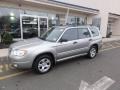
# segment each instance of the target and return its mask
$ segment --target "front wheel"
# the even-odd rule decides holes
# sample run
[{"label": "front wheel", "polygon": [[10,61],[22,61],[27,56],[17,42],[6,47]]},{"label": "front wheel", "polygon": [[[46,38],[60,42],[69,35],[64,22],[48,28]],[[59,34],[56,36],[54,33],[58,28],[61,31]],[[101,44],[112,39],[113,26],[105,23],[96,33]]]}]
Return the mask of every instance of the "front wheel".
[{"label": "front wheel", "polygon": [[39,56],[35,61],[33,64],[33,68],[35,72],[42,74],[47,73],[49,70],[50,72],[50,70],[52,67],[53,66],[52,57],[48,55],[41,55],[43,56]]},{"label": "front wheel", "polygon": [[91,58],[91,59],[96,57],[97,53],[97,47],[96,46],[92,46],[89,51],[88,53],[88,57]]}]

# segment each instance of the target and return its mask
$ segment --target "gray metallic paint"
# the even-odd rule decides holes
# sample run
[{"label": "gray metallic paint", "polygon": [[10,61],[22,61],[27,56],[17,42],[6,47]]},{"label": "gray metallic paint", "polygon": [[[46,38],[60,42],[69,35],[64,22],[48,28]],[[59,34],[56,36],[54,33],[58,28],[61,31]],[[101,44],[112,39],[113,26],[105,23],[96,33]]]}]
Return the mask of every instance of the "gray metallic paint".
[{"label": "gray metallic paint", "polygon": [[[72,57],[80,55],[84,55],[87,54],[87,53],[92,45],[95,44],[97,44],[100,49],[102,45],[102,40],[101,33],[99,36],[95,37],[92,36],[92,33],[90,38],[81,39],[65,42],[59,42],[60,39],[66,30],[68,30],[71,28],[67,28],[56,42],[54,42],[44,41],[38,38],[34,38],[21,41],[18,42],[11,45],[10,48],[10,49],[15,50],[13,49],[18,49],[18,50],[20,49],[27,50],[27,54],[25,56],[21,57],[16,56],[12,55],[11,54],[10,52],[8,57],[9,57],[10,61],[11,60],[13,64],[18,64],[18,68],[31,68],[34,60],[35,60],[36,56],[38,56],[40,54],[46,53],[50,53],[54,56],[55,60],[55,62],[59,61]],[[76,43],[74,45],[74,42],[78,42]],[[78,27],[81,28],[85,28],[83,27]],[[89,29],[90,33],[92,32]],[[90,28],[88,27],[87,27],[88,29]],[[73,28],[75,27],[70,27]],[[90,40],[91,38],[91,42]]]}]

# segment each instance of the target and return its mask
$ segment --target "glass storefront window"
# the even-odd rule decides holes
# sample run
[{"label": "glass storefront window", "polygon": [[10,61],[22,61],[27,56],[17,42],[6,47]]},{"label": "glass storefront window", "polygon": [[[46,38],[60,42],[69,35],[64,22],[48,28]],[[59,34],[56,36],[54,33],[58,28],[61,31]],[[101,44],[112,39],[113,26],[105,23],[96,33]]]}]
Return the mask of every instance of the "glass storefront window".
[{"label": "glass storefront window", "polygon": [[[10,8],[6,8],[0,7],[0,31],[6,31],[10,33],[13,37],[13,38],[17,39],[15,38],[28,38],[37,36],[41,36],[50,26],[50,28],[54,26],[60,26],[65,24],[65,20],[66,14],[62,14],[52,13],[36,11],[28,10],[23,9],[25,10],[23,10]],[[68,19],[67,24],[70,25],[84,25],[86,21],[84,20],[87,20],[83,17],[75,16],[68,16]],[[21,23],[20,21],[20,15],[24,15],[23,14],[30,16],[31,17],[22,17]],[[30,34],[32,36],[27,36]],[[37,18],[35,17],[33,16],[37,16]],[[33,34],[32,32],[34,32],[34,36]]]},{"label": "glass storefront window", "polygon": [[48,14],[49,22],[49,27],[56,26],[56,14]]},{"label": "glass storefront window", "polygon": [[25,39],[35,37],[39,36],[38,35],[38,17],[32,16],[23,16],[22,19],[22,28],[23,32],[22,30],[23,38]]},{"label": "glass storefront window", "polygon": [[70,25],[85,25],[85,18],[76,16],[69,16],[68,19],[67,24]]},{"label": "glass storefront window", "polygon": [[40,28],[40,37],[42,35],[47,31],[48,27],[48,18],[46,17],[39,17],[39,22],[40,26],[39,24]]},{"label": "glass storefront window", "polygon": [[12,9],[0,7],[0,28],[1,30],[0,31],[4,32],[8,32],[14,37],[12,38],[20,38],[21,36],[20,35],[17,37],[16,37],[15,33],[17,32],[21,32],[20,29],[20,15],[19,10],[15,9]]},{"label": "glass storefront window", "polygon": [[100,30],[101,18],[93,18],[92,21],[92,25],[98,27]]},{"label": "glass storefront window", "polygon": [[49,27],[55,26],[59,26],[64,25],[65,21],[65,14],[50,14],[49,12],[48,16],[49,20]]},{"label": "glass storefront window", "polygon": [[63,25],[65,21],[65,14],[49,13],[47,12],[41,12],[39,11],[37,12],[29,10],[24,10],[24,14],[30,15],[34,15],[41,16],[48,17],[48,26],[51,27],[56,26]]}]

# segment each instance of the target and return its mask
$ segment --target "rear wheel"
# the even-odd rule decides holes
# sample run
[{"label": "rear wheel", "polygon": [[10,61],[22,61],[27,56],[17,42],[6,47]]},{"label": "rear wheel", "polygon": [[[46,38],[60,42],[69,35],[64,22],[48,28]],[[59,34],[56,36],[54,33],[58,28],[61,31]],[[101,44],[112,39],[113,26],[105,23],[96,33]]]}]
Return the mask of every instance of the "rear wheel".
[{"label": "rear wheel", "polygon": [[89,51],[88,53],[88,57],[91,58],[91,59],[96,57],[97,53],[97,47],[96,46],[92,46]]},{"label": "rear wheel", "polygon": [[52,57],[48,55],[41,55],[43,56],[39,56],[35,61],[33,64],[33,68],[35,72],[42,74],[47,73],[49,70],[50,72],[50,70],[53,66],[53,64]]}]

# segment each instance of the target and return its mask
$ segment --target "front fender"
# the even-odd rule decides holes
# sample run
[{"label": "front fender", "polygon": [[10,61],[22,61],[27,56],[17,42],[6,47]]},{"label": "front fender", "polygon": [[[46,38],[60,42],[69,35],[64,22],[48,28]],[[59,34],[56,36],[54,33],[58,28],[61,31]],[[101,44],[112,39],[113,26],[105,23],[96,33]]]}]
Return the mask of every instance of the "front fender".
[{"label": "front fender", "polygon": [[32,54],[33,58],[33,62],[37,56],[41,54],[50,53],[54,56],[55,62],[56,60],[56,55],[57,57],[56,50],[52,48],[41,48],[43,49],[38,49],[34,50]]}]

